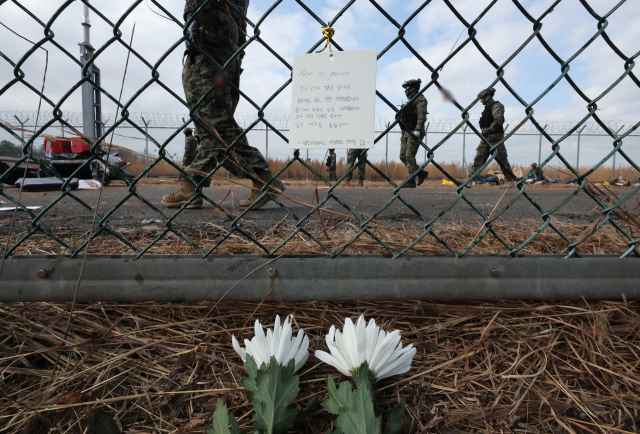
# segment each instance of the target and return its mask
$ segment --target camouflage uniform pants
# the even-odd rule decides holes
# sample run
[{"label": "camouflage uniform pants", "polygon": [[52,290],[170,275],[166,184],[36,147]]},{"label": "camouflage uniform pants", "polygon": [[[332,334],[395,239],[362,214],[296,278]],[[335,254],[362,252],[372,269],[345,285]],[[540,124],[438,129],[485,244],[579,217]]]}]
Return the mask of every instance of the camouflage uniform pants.
[{"label": "camouflage uniform pants", "polygon": [[[195,136],[191,135],[185,139],[185,149],[184,153],[182,166],[188,167],[192,164],[195,159],[197,155],[198,149],[198,145]],[[210,178],[205,181],[204,187],[209,187],[211,183]],[[182,172],[179,176],[179,180],[183,179]]]},{"label": "camouflage uniform pants", "polygon": [[[360,149],[349,149],[347,155],[347,171],[349,171],[352,167],[356,165],[356,160],[358,160],[358,171],[359,179],[364,181],[366,172],[366,162],[360,157],[367,151]],[[345,180],[351,180],[354,172],[350,172],[346,177]]]},{"label": "camouflage uniform pants", "polygon": [[337,179],[337,172],[335,167],[329,169],[329,181],[336,181]]},{"label": "camouflage uniform pants", "polygon": [[195,159],[197,155],[197,142],[194,136],[192,135],[185,138],[185,150],[183,160],[183,166],[189,166]]},{"label": "camouflage uniform pants", "polygon": [[400,157],[401,162],[406,166],[410,175],[416,172],[419,168],[419,167],[416,161],[416,156],[418,151],[420,147],[420,142],[411,136],[408,131],[403,131],[401,140]]},{"label": "camouflage uniform pants", "polygon": [[[199,137],[200,141],[195,158],[188,167],[207,174],[228,156],[229,157],[222,166],[238,177],[245,177],[255,169],[265,169],[269,167],[267,162],[259,150],[249,145],[246,136],[239,138],[243,131],[236,122],[234,118],[234,112],[237,103],[228,86],[218,87],[219,82],[219,70],[202,55],[197,55],[192,63],[188,58],[183,69],[182,79],[187,102],[191,107],[195,106],[205,93],[211,90],[196,108],[194,121],[195,125],[194,135]],[[238,60],[229,64],[226,70],[230,81],[237,83],[241,72]],[[219,56],[210,53],[219,64],[225,64],[225,56]],[[191,172],[194,179],[199,180],[205,176],[201,173]],[[224,143],[220,142],[219,138],[209,133],[208,129],[218,133]],[[228,152],[227,147],[237,140],[232,150]]]},{"label": "camouflage uniform pants", "polygon": [[[507,151],[503,142],[497,149],[497,156],[496,160],[501,168],[506,181],[511,181],[516,180],[509,174],[512,170],[508,158]],[[472,173],[474,173],[487,161],[491,154],[491,146],[483,142],[481,142],[477,149],[477,150],[472,169]],[[494,145],[500,141],[502,137],[497,138],[487,137],[488,141]]]}]

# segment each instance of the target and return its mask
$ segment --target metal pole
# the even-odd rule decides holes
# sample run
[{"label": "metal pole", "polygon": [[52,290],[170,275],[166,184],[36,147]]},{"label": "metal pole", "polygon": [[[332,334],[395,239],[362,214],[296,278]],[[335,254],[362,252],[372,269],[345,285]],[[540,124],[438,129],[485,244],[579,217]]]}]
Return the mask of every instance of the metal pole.
[{"label": "metal pole", "polygon": [[[615,173],[616,161],[616,157],[617,151],[613,156],[613,164],[612,169],[611,180],[615,179]],[[616,131],[615,135],[617,136],[624,126],[622,126]]]},{"label": "metal pole", "polygon": [[309,161],[309,151],[307,148],[306,153],[306,162],[307,166],[306,173],[306,179],[309,180],[309,171],[308,167]]},{"label": "metal pole", "polygon": [[269,153],[268,155],[269,150],[268,145],[269,145],[268,138],[268,126],[265,125],[266,137],[266,159],[268,162],[269,158]]},{"label": "metal pole", "polygon": [[[542,136],[542,132],[540,132],[539,139],[539,152],[538,165],[540,165],[541,161],[541,152]],[[543,130],[547,130],[546,129],[548,125],[548,124],[543,128]]]},{"label": "metal pole", "polygon": [[577,151],[576,168],[575,168],[578,173],[580,173],[579,163],[580,151],[581,135],[582,131],[586,128],[586,125],[579,130],[578,134]]},{"label": "metal pole", "polygon": [[466,131],[468,127],[466,124],[463,130],[463,142],[462,163],[462,177],[464,178],[468,177],[468,171],[466,163]]},{"label": "metal pole", "polygon": [[21,136],[23,143],[25,138],[24,135],[25,131],[24,130],[24,125],[28,122],[30,118],[27,118],[23,123],[15,114],[14,116],[21,126]]},{"label": "metal pole", "polygon": [[[62,121],[61,124],[62,139],[63,138],[65,137],[65,125]],[[68,118],[64,121],[67,122],[68,122],[69,118]]]},{"label": "metal pole", "polygon": [[[82,87],[83,135],[95,139],[102,134],[101,130],[102,126],[101,119],[101,97],[100,93],[95,86],[88,81],[84,81]],[[83,66],[87,64],[95,51],[90,42],[90,31],[89,8],[87,4],[83,4],[84,11],[82,24],[83,28],[83,42],[79,43],[80,49],[80,58]],[[87,67],[89,74],[89,78],[95,82],[96,86],[100,86],[100,69],[93,63]]]},{"label": "metal pole", "polygon": [[[145,125],[145,147],[144,154],[147,155],[148,155],[148,136],[147,138],[148,132],[148,126],[149,122],[146,121],[142,115],[141,118],[143,122]],[[148,168],[148,160],[149,159],[145,158],[145,168]],[[148,173],[146,176],[148,177]]]},{"label": "metal pole", "polygon": [[[428,131],[430,124],[430,122],[429,122],[426,127],[425,134],[425,145],[427,144]],[[426,163],[427,159],[427,150],[425,146],[424,154],[424,160]]]},{"label": "metal pole", "polygon": [[[390,131],[388,131],[386,136],[386,140],[385,157],[385,176],[388,176],[388,155],[389,137]],[[389,128],[390,124],[390,122],[387,122],[387,128]]]},{"label": "metal pole", "polygon": [[[82,289],[77,295],[77,302],[143,302],[203,301],[224,298],[229,301],[259,301],[265,299],[266,287],[278,285],[271,299],[297,301],[338,300],[490,300],[573,299],[616,300],[640,298],[640,267],[631,265],[626,261],[605,256],[587,255],[582,259],[565,261],[550,255],[526,255],[522,258],[482,255],[470,255],[462,259],[424,255],[408,255],[391,260],[380,256],[339,257],[335,258],[306,255],[280,258],[275,264],[273,259],[255,255],[218,255],[215,259],[216,266],[212,267],[199,255],[151,256],[136,261],[134,255],[113,258],[88,255]],[[0,302],[72,302],[78,284],[68,276],[77,276],[82,261],[56,256],[55,270],[47,279],[39,278],[33,270],[50,269],[53,258],[41,254],[6,260],[0,287]],[[227,291],[234,285],[238,285],[235,291]],[[464,286],[473,281],[473,287]],[[207,274],[201,271],[207,266]]]},{"label": "metal pole", "polygon": [[101,119],[100,122],[102,126],[102,132],[103,130],[103,133],[106,128],[106,124],[109,122],[110,118],[109,116],[106,121],[103,122]]}]

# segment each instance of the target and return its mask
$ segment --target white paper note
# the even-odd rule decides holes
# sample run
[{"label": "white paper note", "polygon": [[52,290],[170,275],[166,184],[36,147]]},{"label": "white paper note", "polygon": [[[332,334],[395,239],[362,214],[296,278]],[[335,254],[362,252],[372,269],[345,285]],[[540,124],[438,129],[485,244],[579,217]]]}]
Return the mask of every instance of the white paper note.
[{"label": "white paper note", "polygon": [[377,49],[355,51],[335,52],[332,60],[327,53],[295,55],[293,63],[292,84],[292,109],[289,140],[289,149],[368,149],[373,148],[375,135],[375,110],[377,59]]}]

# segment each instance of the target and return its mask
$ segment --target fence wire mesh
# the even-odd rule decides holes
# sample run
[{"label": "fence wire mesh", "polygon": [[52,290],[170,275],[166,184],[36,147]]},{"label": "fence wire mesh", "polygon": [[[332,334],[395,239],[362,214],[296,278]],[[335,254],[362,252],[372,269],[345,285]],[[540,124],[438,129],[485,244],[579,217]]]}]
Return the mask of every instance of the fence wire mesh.
[{"label": "fence wire mesh", "polygon": [[[294,239],[316,244],[320,250],[333,257],[343,254],[362,237],[368,237],[394,258],[409,253],[427,237],[435,239],[455,258],[470,254],[486,237],[494,237],[514,258],[547,229],[561,237],[567,258],[581,256],[577,248],[604,227],[609,225],[627,244],[622,257],[638,256],[639,228],[630,223],[622,209],[640,190],[638,185],[613,202],[607,202],[591,188],[587,177],[617,157],[636,171],[640,169],[623,144],[640,124],[606,122],[598,116],[598,103],[626,78],[640,88],[640,82],[633,71],[638,54],[624,54],[607,34],[608,18],[627,1],[622,0],[604,15],[600,15],[584,0],[579,2],[593,19],[594,33],[575,53],[565,58],[559,55],[544,37],[542,22],[563,0],[555,0],[539,17],[532,16],[518,0],[511,1],[531,25],[531,33],[504,62],[498,63],[480,43],[477,27],[498,0],[494,0],[471,22],[448,0],[443,1],[466,30],[466,35],[441,64],[430,64],[414,47],[406,35],[406,27],[431,5],[431,0],[424,1],[405,22],[399,22],[375,0],[366,0],[397,30],[397,35],[378,55],[379,60],[398,44],[408,49],[430,73],[430,80],[423,82],[419,96],[432,89],[448,92],[440,81],[447,75],[446,65],[467,47],[474,47],[495,70],[496,78],[482,87],[489,88],[501,83],[522,106],[526,117],[511,124],[499,144],[488,143],[469,113],[480,104],[479,97],[466,107],[454,99],[450,100],[460,113],[460,119],[443,121],[448,131],[433,140],[420,140],[425,157],[419,168],[434,167],[456,186],[456,193],[448,205],[427,215],[412,204],[403,188],[417,172],[400,181],[391,179],[377,161],[363,156],[366,165],[394,190],[390,197],[367,215],[342,199],[340,186],[358,167],[350,167],[334,184],[297,150],[263,187],[258,201],[267,196],[285,212],[284,217],[294,221],[293,229],[277,243],[269,244],[249,229],[249,209],[241,212],[209,197],[205,188],[208,179],[217,179],[242,137],[261,127],[267,129],[285,143],[288,119],[267,117],[264,113],[271,101],[292,84],[290,78],[263,104],[259,104],[234,84],[228,84],[255,109],[257,116],[245,119],[242,133],[231,143],[218,142],[227,149],[227,157],[201,179],[172,159],[166,147],[191,124],[198,125],[216,137],[207,122],[197,115],[200,102],[190,107],[179,90],[173,89],[163,82],[159,69],[170,53],[182,50],[186,40],[195,45],[199,54],[219,70],[227,70],[230,62],[220,66],[207,51],[195,43],[189,28],[194,18],[184,21],[170,13],[159,1],[150,0],[183,34],[163,57],[153,60],[147,59],[127,42],[120,28],[125,19],[144,2],[137,0],[114,23],[89,1],[83,1],[97,17],[113,29],[113,37],[95,51],[85,65],[57,42],[52,27],[62,12],[78,2],[66,0],[46,23],[18,0],[13,3],[31,17],[33,26],[40,26],[45,34],[20,58],[11,58],[0,50],[0,56],[13,70],[13,77],[0,88],[0,98],[14,87],[24,86],[40,98],[43,108],[34,114],[37,120],[30,137],[26,138],[4,118],[0,127],[22,146],[22,154],[0,177],[0,195],[31,217],[30,228],[12,239],[11,234],[0,243],[6,257],[10,257],[33,235],[45,236],[76,256],[98,237],[114,237],[140,258],[162,240],[174,238],[189,245],[204,257],[224,251],[223,246],[232,238],[241,238],[270,257],[291,253]],[[516,173],[518,194],[489,213],[471,199],[468,192],[474,178],[497,160],[498,146],[525,132],[538,134],[552,150],[539,161],[543,169],[558,161],[577,184],[562,202],[552,207],[544,207],[535,200],[526,181],[534,172]],[[77,114],[64,113],[60,108],[73,92],[87,82],[96,87],[103,98],[116,105],[119,109],[96,140],[83,137],[91,146],[91,156],[69,177],[64,177],[34,152],[34,144],[49,128],[61,126],[79,136]],[[132,128],[155,148],[157,155],[134,179],[126,181],[128,192],[106,211],[99,208],[100,203],[84,199],[70,188],[70,179],[97,161],[109,165],[100,149],[109,145],[113,132],[122,127]],[[93,79],[90,66],[101,60],[109,46],[120,44],[148,68],[152,77],[127,101],[122,102]],[[507,66],[536,39],[559,65],[559,73],[543,92],[531,100],[521,97],[505,71]],[[570,73],[572,62],[597,40],[602,40],[619,58],[625,71],[599,95],[591,97],[572,80]],[[58,101],[51,100],[36,77],[27,76],[23,68],[31,56],[45,45],[62,53],[74,62],[82,73],[82,79],[69,83],[68,92]],[[19,200],[23,190],[17,194],[2,184],[11,171],[26,163],[37,165],[45,172],[63,181],[62,192],[42,209],[34,212]],[[140,188],[145,177],[159,164],[167,164],[196,184],[196,194],[178,210],[171,212],[145,196]],[[574,123],[548,126],[535,117],[535,106],[562,81],[568,83],[588,107],[583,118]],[[446,145],[462,131],[491,146],[491,156],[484,165],[465,179],[447,169],[442,156]],[[325,196],[301,211],[286,204],[300,202],[269,187],[276,177],[295,165],[300,165],[329,190]],[[162,230],[145,245],[136,244],[110,223],[134,199],[142,201],[154,217],[162,220]],[[97,228],[81,241],[72,242],[56,233],[56,227],[46,225],[43,218],[66,200],[73,200],[86,211],[82,218],[96,218]],[[217,226],[217,241],[211,246],[200,245],[180,219],[190,205],[201,198],[229,221],[225,227]],[[461,204],[469,206],[482,222],[482,227],[465,248],[455,247],[439,234],[438,223],[451,215],[451,210]],[[402,203],[422,224],[420,233],[401,246],[389,242],[376,219],[395,203]],[[153,85],[161,87],[188,110],[188,115],[165,116],[146,120],[129,112],[131,104]],[[551,218],[579,194],[586,194],[602,214],[597,222],[579,234],[569,234]],[[573,166],[574,156],[566,153],[567,139],[584,130],[608,135],[609,142],[602,158],[585,172]],[[496,223],[519,201],[528,202],[539,215],[539,225],[524,241],[516,243],[502,236],[495,229]],[[247,23],[247,40],[229,59],[239,57],[250,44],[260,44],[289,71],[293,67],[261,37],[261,27],[284,0],[275,1],[259,20],[252,22],[230,0],[218,0]],[[354,221],[358,229],[352,234],[324,226],[322,214],[328,212]],[[145,130],[148,121],[180,125],[161,139]],[[375,142],[380,143],[398,128],[398,120],[379,124]],[[297,4],[323,28],[328,23],[314,12],[312,3],[296,0]],[[339,26],[340,19],[357,1],[351,0],[328,22],[330,26]],[[402,111],[378,90],[377,97],[397,114]],[[307,51],[311,54],[326,42],[321,36]],[[204,0],[198,3],[200,11],[206,10],[216,0]],[[339,33],[331,41],[335,50],[341,50]],[[327,208],[330,201],[341,206],[340,213]],[[561,134],[553,135],[553,129],[563,129]],[[9,1],[0,0],[0,9]]]}]

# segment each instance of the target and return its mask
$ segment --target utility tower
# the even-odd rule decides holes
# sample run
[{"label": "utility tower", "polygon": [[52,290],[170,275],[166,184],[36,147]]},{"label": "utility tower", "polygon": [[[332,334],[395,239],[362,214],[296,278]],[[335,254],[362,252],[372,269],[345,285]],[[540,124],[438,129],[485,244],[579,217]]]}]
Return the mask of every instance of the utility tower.
[{"label": "utility tower", "polygon": [[[101,120],[101,93],[93,84],[87,81],[82,84],[82,99],[83,121],[83,134],[89,138],[96,139],[102,135],[103,127]],[[83,42],[79,43],[80,49],[80,58],[83,65],[85,66],[95,51],[90,42],[90,29],[91,25],[89,19],[89,7],[84,3],[84,14],[82,23],[84,36]],[[91,75],[91,78],[96,85],[100,87],[100,70],[95,64],[91,64],[88,69]]]}]

